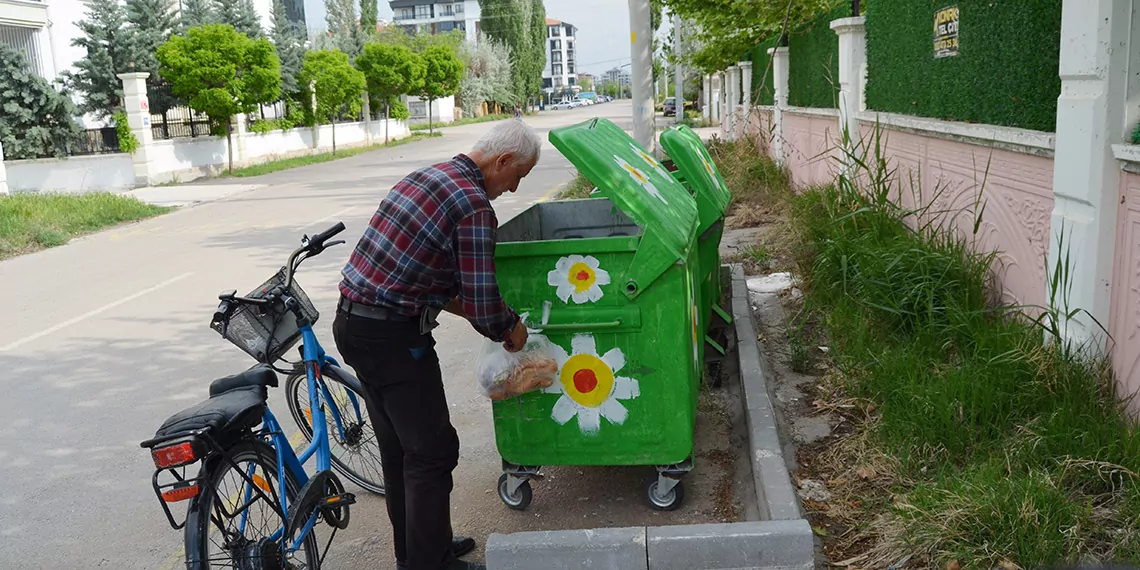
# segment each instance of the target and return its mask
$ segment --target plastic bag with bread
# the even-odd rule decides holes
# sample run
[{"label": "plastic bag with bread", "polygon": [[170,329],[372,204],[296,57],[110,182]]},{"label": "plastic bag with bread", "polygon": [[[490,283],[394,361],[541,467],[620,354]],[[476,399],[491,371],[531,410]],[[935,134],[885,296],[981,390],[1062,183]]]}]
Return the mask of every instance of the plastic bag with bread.
[{"label": "plastic bag with bread", "polygon": [[550,341],[540,334],[530,334],[522,350],[515,353],[508,352],[500,343],[486,341],[477,367],[476,374],[483,393],[493,401],[504,400],[552,386],[557,376],[558,368]]}]

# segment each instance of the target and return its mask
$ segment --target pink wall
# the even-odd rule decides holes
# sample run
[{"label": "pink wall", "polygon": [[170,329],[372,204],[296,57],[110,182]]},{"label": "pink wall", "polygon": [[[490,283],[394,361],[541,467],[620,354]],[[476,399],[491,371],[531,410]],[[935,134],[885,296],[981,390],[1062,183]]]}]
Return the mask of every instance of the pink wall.
[{"label": "pink wall", "polygon": [[785,162],[791,176],[792,183],[797,186],[813,186],[829,184],[834,180],[837,173],[837,157],[833,150],[838,143],[839,131],[838,116],[828,117],[795,113],[794,111],[783,111],[783,122]]},{"label": "pink wall", "polygon": [[[907,207],[913,207],[917,201],[930,206],[932,212],[944,212],[967,238],[971,237],[974,222],[973,213],[980,189],[985,208],[976,239],[979,250],[999,252],[995,264],[995,273],[1003,289],[1003,300],[1012,304],[1045,306],[1048,298],[1046,265],[1053,199],[1053,160],[1035,155],[889,129],[882,134],[889,166],[898,168],[897,178],[900,182],[900,202]],[[837,152],[838,118],[784,111],[783,115],[786,164],[794,185],[801,187],[831,183],[837,171]],[[771,152],[769,136],[772,113],[767,109],[758,109],[752,114],[750,128],[758,146]],[[1133,212],[1140,227],[1140,177],[1136,177],[1137,209]],[[863,140],[871,140],[872,126],[864,124]],[[1136,294],[1140,294],[1140,277],[1135,277]],[[1135,353],[1140,353],[1140,338],[1137,338]],[[1140,241],[1135,252],[1140,256]],[[1140,240],[1139,228],[1134,239]]]},{"label": "pink wall", "polygon": [[[1109,330],[1114,342],[1112,349],[1114,370],[1122,395],[1136,394],[1140,389],[1140,175],[1123,172],[1121,178],[1121,206],[1118,210],[1117,233],[1111,304],[1112,308]],[[1140,401],[1133,401],[1133,409],[1140,412]]]},{"label": "pink wall", "polygon": [[[995,272],[1004,291],[1004,300],[1010,303],[1043,306],[1047,304],[1046,258],[1049,250],[1050,222],[1053,204],[1053,160],[1049,158],[892,130],[883,133],[889,164],[898,168],[902,203],[911,207],[917,200],[952,218],[957,229],[969,238],[973,230],[975,204],[980,192],[985,208],[977,237],[977,247],[984,251],[998,251]],[[864,140],[870,140],[872,127],[863,125]]]}]

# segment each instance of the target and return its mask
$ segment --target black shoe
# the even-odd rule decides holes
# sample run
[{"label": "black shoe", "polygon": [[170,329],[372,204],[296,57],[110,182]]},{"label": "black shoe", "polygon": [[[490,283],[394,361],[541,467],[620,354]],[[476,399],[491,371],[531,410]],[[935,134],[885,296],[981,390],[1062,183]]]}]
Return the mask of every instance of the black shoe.
[{"label": "black shoe", "polygon": [[453,538],[451,547],[452,555],[456,558],[460,558],[475,550],[476,542],[473,538],[457,536]]},{"label": "black shoe", "polygon": [[[457,537],[452,538],[452,556],[457,559],[468,554],[473,551],[476,545],[476,541],[472,538],[468,537]],[[453,567],[461,570],[467,568],[474,570],[485,570],[485,565],[461,566],[468,563],[456,560],[461,565]],[[397,570],[406,570],[407,567],[405,563],[397,561]]]}]

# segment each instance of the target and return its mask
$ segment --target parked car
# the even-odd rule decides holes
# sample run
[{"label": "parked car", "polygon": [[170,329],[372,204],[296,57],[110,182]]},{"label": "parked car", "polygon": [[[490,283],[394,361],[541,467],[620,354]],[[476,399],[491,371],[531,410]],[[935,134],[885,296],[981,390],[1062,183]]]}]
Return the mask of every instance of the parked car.
[{"label": "parked car", "polygon": [[663,115],[667,117],[676,115],[676,105],[674,97],[667,97],[664,102],[663,107]]},{"label": "parked car", "polygon": [[574,102],[568,101],[561,101],[557,102],[554,102],[549,105],[550,110],[565,110],[573,108],[577,106]]}]

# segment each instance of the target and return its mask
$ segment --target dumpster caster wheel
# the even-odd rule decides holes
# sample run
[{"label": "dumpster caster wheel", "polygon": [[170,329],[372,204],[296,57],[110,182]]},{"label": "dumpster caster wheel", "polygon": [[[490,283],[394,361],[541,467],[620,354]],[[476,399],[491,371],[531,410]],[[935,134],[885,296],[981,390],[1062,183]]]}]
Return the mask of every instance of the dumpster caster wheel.
[{"label": "dumpster caster wheel", "polygon": [[510,488],[512,483],[511,479],[518,479],[504,473],[500,477],[498,481],[498,493],[503,503],[511,509],[521,511],[526,509],[531,504],[533,497],[533,493],[529,480],[522,480],[512,494]]},{"label": "dumpster caster wheel", "polygon": [[648,506],[656,510],[665,511],[672,511],[678,509],[681,505],[684,499],[684,488],[683,483],[679,480],[670,480],[673,484],[666,492],[662,493],[659,491],[670,483],[661,483],[667,478],[655,476],[647,479],[645,483],[645,494],[644,498]]}]

